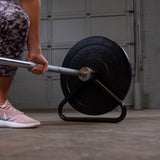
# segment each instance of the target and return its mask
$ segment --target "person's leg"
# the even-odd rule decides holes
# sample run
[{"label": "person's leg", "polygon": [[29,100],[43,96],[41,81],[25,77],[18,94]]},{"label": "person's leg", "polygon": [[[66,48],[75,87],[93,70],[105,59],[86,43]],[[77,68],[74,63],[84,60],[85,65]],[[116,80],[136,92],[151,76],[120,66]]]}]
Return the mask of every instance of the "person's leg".
[{"label": "person's leg", "polygon": [[[29,20],[28,16],[21,7],[17,5],[10,1],[0,1],[0,57],[5,57],[15,59],[21,59],[21,55],[22,55],[27,38],[29,27]],[[11,83],[17,69],[16,67],[12,67],[1,65],[0,66],[0,127],[22,128],[29,128],[36,127],[40,125],[40,122],[31,118],[27,116],[22,112],[21,112],[13,107],[12,105],[8,100],[8,94]]]},{"label": "person's leg", "polygon": [[[29,27],[29,18],[27,14],[17,5],[12,2],[12,0],[8,0],[10,1],[0,1],[0,57],[3,57],[15,59],[21,59],[25,44],[26,44]],[[17,69],[16,67],[12,67],[0,65],[0,105],[1,105],[6,102],[8,98],[8,94],[11,83]]]},{"label": "person's leg", "polygon": [[10,86],[13,79],[13,77],[0,77],[0,105],[3,105],[6,101],[8,99],[8,95]]}]

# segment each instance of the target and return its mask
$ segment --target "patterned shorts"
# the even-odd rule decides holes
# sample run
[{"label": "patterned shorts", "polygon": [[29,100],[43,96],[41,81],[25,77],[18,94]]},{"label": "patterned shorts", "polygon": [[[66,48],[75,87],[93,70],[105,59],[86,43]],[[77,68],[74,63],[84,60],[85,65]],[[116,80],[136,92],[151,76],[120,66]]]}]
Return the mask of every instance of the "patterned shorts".
[{"label": "patterned shorts", "polygon": [[[5,57],[15,59],[21,59],[27,39],[29,27],[30,23],[29,18],[25,11],[18,5],[16,4],[11,0],[0,0],[0,57]],[[0,76],[14,76],[16,72],[17,68],[15,67],[4,66],[0,65]]]}]

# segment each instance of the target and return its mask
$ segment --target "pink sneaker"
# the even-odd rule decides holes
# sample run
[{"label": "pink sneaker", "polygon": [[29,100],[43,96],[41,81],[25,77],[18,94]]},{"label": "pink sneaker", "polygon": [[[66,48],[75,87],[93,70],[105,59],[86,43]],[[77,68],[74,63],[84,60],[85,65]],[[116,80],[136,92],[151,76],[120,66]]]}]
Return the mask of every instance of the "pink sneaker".
[{"label": "pink sneaker", "polygon": [[0,106],[0,127],[4,127],[17,128],[29,128],[38,127],[40,124],[40,122],[36,120],[32,119],[27,116],[22,112],[21,112],[14,108],[8,100],[7,100],[4,105]]}]

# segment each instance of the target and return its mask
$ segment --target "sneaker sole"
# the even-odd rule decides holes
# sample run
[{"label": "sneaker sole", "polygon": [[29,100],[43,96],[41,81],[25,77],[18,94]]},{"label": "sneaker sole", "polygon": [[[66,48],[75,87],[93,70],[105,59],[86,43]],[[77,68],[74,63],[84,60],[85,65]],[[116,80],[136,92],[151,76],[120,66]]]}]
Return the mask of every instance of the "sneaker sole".
[{"label": "sneaker sole", "polygon": [[0,120],[0,128],[35,128],[41,125],[39,124],[41,123],[36,123],[24,124],[12,122]]}]

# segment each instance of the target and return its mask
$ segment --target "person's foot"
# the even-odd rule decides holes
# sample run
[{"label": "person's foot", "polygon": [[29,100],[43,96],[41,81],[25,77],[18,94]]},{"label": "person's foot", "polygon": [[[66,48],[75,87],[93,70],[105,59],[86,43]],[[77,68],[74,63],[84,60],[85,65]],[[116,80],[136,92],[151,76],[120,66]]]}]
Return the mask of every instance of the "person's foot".
[{"label": "person's foot", "polygon": [[31,118],[27,116],[22,112],[21,112],[14,108],[8,100],[4,104],[0,106],[0,127],[18,128],[32,128],[40,126],[40,122]]}]

